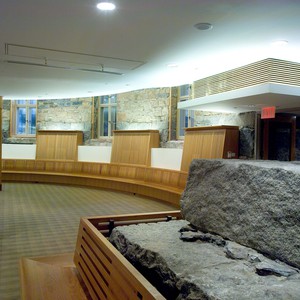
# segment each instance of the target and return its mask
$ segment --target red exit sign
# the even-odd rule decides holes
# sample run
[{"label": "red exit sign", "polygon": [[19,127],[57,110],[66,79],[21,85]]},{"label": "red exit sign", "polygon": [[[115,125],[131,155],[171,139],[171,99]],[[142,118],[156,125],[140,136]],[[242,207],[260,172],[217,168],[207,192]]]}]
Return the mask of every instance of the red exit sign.
[{"label": "red exit sign", "polygon": [[274,106],[270,107],[263,107],[261,111],[261,119],[266,119],[275,118],[275,113],[276,107]]}]

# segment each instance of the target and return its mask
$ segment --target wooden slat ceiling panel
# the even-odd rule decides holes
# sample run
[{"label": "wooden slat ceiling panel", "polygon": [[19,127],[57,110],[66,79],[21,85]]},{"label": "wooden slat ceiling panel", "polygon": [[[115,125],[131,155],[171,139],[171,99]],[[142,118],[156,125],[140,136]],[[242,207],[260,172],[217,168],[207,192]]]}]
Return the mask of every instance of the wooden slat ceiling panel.
[{"label": "wooden slat ceiling panel", "polygon": [[300,86],[300,64],[276,59],[269,58],[264,60],[218,74],[202,79],[195,81],[193,85],[194,93],[194,98],[202,97],[234,90],[270,82],[275,83],[291,85]]}]

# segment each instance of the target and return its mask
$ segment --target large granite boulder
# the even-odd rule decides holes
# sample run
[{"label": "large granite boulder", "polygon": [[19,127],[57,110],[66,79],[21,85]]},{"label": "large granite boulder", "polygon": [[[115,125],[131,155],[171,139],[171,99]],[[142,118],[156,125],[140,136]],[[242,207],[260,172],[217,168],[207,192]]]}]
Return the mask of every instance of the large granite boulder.
[{"label": "large granite boulder", "polygon": [[219,234],[224,238],[254,249],[273,258],[278,259],[296,267],[300,268],[300,164],[265,161],[217,160],[193,160],[190,167],[187,184],[181,200],[181,209],[184,218],[202,231]]},{"label": "large granite boulder", "polygon": [[219,236],[196,231],[184,220],[115,227],[110,237],[111,242],[160,292],[167,300],[247,300],[251,299],[260,300],[298,300],[300,293],[300,271],[283,263],[271,260],[251,248],[245,247],[234,242],[226,241]]}]

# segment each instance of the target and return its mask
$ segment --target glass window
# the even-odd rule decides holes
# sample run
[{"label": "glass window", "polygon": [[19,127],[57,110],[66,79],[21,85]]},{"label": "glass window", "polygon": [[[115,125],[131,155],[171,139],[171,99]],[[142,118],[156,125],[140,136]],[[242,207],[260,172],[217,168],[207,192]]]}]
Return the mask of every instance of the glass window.
[{"label": "glass window", "polygon": [[115,130],[116,126],[116,122],[117,102],[117,96],[115,95],[108,95],[106,96],[101,96],[100,98],[99,111],[99,136],[112,136],[112,131]]},{"label": "glass window", "polygon": [[35,107],[31,107],[29,108],[28,121],[28,132],[29,134],[34,135],[36,134],[36,109]]},{"label": "glass window", "polygon": [[19,108],[18,106],[16,116],[16,133],[19,134],[25,134],[26,116],[26,109],[24,108]]},{"label": "glass window", "polygon": [[35,100],[14,100],[16,101],[12,101],[12,120],[11,127],[12,135],[32,136],[36,134],[36,107],[37,101]]},{"label": "glass window", "polygon": [[187,97],[188,98],[190,94],[190,90],[191,86],[188,84],[184,85],[183,85],[179,87],[180,93],[180,98],[182,102],[182,99]]},{"label": "glass window", "polygon": [[185,128],[192,127],[194,127],[194,111],[188,110],[179,110],[179,115],[180,115],[179,119],[179,123],[180,125],[178,135],[181,137],[183,137],[185,133]]},{"label": "glass window", "polygon": [[[190,110],[178,110],[177,129],[177,138],[179,139],[183,139],[184,137],[185,132],[185,128],[192,127],[194,127],[194,111]],[[187,84],[186,84],[179,87],[178,96],[179,94],[178,101],[178,102],[183,101],[189,100],[191,97],[191,85]]]},{"label": "glass window", "polygon": [[108,104],[109,102],[109,96],[101,96],[100,99],[100,103],[103,104]]}]

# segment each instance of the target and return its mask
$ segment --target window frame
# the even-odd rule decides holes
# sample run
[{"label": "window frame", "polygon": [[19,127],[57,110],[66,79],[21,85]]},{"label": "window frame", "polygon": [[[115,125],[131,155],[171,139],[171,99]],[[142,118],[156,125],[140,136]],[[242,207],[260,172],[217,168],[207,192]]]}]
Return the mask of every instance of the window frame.
[{"label": "window frame", "polygon": [[[184,132],[182,136],[181,131],[185,129],[183,128],[187,128],[194,127],[195,122],[194,121],[194,111],[192,110],[185,110],[177,109],[177,120],[176,137],[179,141],[180,140],[184,139]],[[178,86],[178,95],[177,102],[179,102],[189,100],[193,97],[193,86],[190,84],[186,84],[184,85]],[[185,88],[189,91],[188,92],[182,95],[181,91]],[[184,113],[184,124],[182,124],[182,117]],[[184,125],[187,120],[187,126]]]},{"label": "window frame", "polygon": [[[113,133],[113,130],[115,130],[117,122],[117,94],[110,94],[112,95],[107,95],[99,96],[98,99],[98,138],[104,138],[102,137],[108,138],[112,137]],[[108,130],[107,128],[108,135],[103,135],[104,130],[105,129],[101,127],[105,124],[104,123],[102,116],[102,109],[104,109],[105,108],[109,109],[108,110],[108,118],[107,122]],[[113,113],[111,108],[115,108],[115,120],[112,120]],[[108,97],[108,102],[106,103],[102,103],[102,99],[105,97]],[[114,101],[111,100],[114,99]]]},{"label": "window frame", "polygon": [[[20,99],[18,100],[11,100],[11,113],[10,132],[10,136],[15,137],[29,138],[36,137],[36,133],[37,129],[36,130],[37,120],[37,101],[36,99],[26,100]],[[24,108],[26,109],[25,128],[25,133],[23,134],[18,134],[17,131],[17,123],[16,125],[17,119],[17,114],[18,108]],[[35,133],[33,134],[29,133],[29,112],[31,108],[35,108]],[[18,101],[25,101],[25,103],[23,104],[18,103]],[[35,103],[33,104],[29,102],[31,101],[35,101]]]}]

